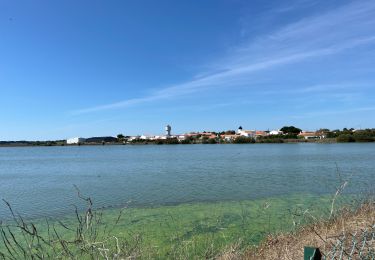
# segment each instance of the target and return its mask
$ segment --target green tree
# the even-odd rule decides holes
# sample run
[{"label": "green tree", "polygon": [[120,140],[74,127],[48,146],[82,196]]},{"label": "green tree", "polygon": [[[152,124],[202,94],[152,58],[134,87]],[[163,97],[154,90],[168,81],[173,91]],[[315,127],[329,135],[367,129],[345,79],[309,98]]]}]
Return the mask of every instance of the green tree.
[{"label": "green tree", "polygon": [[302,132],[302,130],[296,127],[292,126],[285,126],[281,128],[280,131],[281,131],[285,134],[293,135],[297,135]]},{"label": "green tree", "polygon": [[125,143],[126,139],[126,137],[122,134],[118,134],[117,137],[117,142],[120,142]]},{"label": "green tree", "polygon": [[326,128],[322,128],[317,131],[319,133],[326,133],[330,132],[330,130]]}]

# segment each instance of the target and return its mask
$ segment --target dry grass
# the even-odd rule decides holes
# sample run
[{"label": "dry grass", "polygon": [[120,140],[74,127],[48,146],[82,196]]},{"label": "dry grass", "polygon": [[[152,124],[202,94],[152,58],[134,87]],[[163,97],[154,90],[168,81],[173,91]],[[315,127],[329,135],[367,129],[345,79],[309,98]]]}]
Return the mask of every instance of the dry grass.
[{"label": "dry grass", "polygon": [[[5,250],[0,253],[0,259],[8,260],[29,259],[128,259],[132,259],[139,255],[139,251],[140,237],[135,237],[131,242],[124,240],[120,240],[110,232],[115,228],[122,216],[122,210],[119,214],[115,223],[110,229],[102,221],[102,212],[93,210],[93,205],[91,199],[83,197],[77,187],[78,197],[87,203],[87,209],[84,213],[79,213],[77,207],[75,213],[76,219],[75,226],[68,226],[60,221],[50,223],[46,218],[47,233],[42,233],[34,223],[26,221],[19,215],[14,212],[10,204],[4,200],[10,211],[14,220],[10,223],[4,223],[0,221],[0,241],[3,245]],[[74,234],[70,239],[64,238],[63,233],[57,231],[62,229]]]},{"label": "dry grass", "polygon": [[[353,248],[352,238],[362,241],[360,237],[366,229],[373,229],[375,222],[375,202],[367,202],[354,211],[348,209],[344,209],[330,219],[317,221],[310,225],[301,228],[296,232],[286,234],[282,234],[270,236],[262,243],[256,247],[248,249],[244,252],[238,252],[235,247],[229,250],[218,258],[223,260],[246,259],[303,259],[303,250],[305,246],[319,247],[324,256],[329,253],[340,238],[347,237],[344,241],[343,259],[346,259],[353,249],[352,259],[360,259],[359,254],[361,245]],[[375,241],[371,237],[370,242],[366,243],[364,251],[375,250]]]}]

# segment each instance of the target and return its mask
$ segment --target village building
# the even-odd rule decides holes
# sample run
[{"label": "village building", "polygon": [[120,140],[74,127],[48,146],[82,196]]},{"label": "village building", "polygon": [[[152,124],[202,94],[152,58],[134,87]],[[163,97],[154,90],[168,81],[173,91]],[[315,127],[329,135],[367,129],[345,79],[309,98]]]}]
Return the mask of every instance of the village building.
[{"label": "village building", "polygon": [[281,135],[284,133],[282,131],[278,130],[273,130],[269,132],[269,135]]},{"label": "village building", "polygon": [[186,138],[187,137],[196,137],[202,135],[200,133],[192,132],[184,134]]},{"label": "village building", "polygon": [[255,133],[255,137],[264,137],[269,135],[268,131],[256,131]]},{"label": "village building", "polygon": [[196,138],[201,137],[199,138],[206,137],[209,139],[212,139],[217,138],[217,134],[213,132],[190,132],[192,133],[187,133],[184,135],[186,139],[186,137],[192,137]]},{"label": "village building", "polygon": [[217,134],[212,132],[201,132],[203,133],[198,133],[203,137],[207,137],[209,139],[213,139],[217,138]]},{"label": "village building", "polygon": [[306,140],[311,139],[321,139],[326,138],[326,135],[324,133],[308,131],[302,131],[299,135],[298,133],[298,137],[306,139]]},{"label": "village building", "polygon": [[242,130],[244,129],[240,126],[237,131],[238,135],[246,137],[250,137],[254,138],[256,135],[256,131],[254,130]]},{"label": "village building", "polygon": [[176,135],[177,139],[181,141],[186,140],[187,136],[188,135],[177,135],[177,137]]},{"label": "village building", "polygon": [[229,142],[230,141],[232,141],[239,137],[241,135],[235,134],[224,134],[220,136],[222,139]]},{"label": "village building", "polygon": [[142,137],[141,135],[139,139],[144,140],[154,140],[157,138],[155,136],[149,135],[142,135]]},{"label": "village building", "polygon": [[141,136],[137,135],[139,136],[130,136],[128,139],[129,142],[140,139]]},{"label": "village building", "polygon": [[75,138],[70,138],[66,140],[66,143],[69,144],[79,144],[84,143],[86,139],[85,138],[77,137],[73,137]]}]

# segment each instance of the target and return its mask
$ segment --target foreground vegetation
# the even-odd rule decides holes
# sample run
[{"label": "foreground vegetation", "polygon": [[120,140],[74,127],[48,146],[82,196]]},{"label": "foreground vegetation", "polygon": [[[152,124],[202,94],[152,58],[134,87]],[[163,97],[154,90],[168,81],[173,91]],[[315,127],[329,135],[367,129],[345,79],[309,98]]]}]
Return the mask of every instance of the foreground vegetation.
[{"label": "foreground vegetation", "polygon": [[315,221],[308,225],[300,227],[296,232],[282,233],[275,235],[270,235],[258,246],[248,249],[243,252],[235,250],[223,253],[219,258],[222,259],[259,259],[270,260],[276,259],[280,260],[295,259],[303,259],[304,255],[303,247],[307,246],[319,248],[323,256],[327,259],[375,259],[375,205],[373,199],[362,203],[358,208],[343,208],[332,218]]},{"label": "foreground vegetation", "polygon": [[[314,218],[325,218],[330,214],[331,204],[331,196],[318,197],[306,194],[300,194],[293,196],[237,202],[199,203],[151,208],[125,208],[121,210],[95,210],[90,199],[81,197],[88,205],[87,211],[80,213],[77,210],[76,215],[55,220],[48,219],[30,222],[15,214],[12,221],[1,223],[0,256],[5,259],[33,258],[92,259],[102,258],[107,259],[137,258],[144,259],[190,259],[213,258],[219,256],[234,244],[239,252],[243,252],[248,248],[256,245],[266,237],[279,232],[291,232],[303,225],[310,223]],[[336,201],[337,205],[347,204],[349,198],[345,196],[345,200]]]}]

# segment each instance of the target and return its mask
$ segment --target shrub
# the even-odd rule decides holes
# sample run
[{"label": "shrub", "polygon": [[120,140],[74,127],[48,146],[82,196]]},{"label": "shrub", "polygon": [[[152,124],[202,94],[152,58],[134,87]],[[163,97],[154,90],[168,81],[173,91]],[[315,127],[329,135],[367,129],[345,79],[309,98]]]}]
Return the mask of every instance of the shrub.
[{"label": "shrub", "polygon": [[161,145],[164,144],[164,140],[158,139],[156,140],[155,141],[156,146],[157,145]]},{"label": "shrub", "polygon": [[348,134],[342,134],[340,135],[336,138],[337,142],[355,142],[355,140],[353,136],[354,135]]},{"label": "shrub", "polygon": [[366,134],[359,133],[355,133],[353,136],[354,140],[357,142],[372,142],[374,141],[374,137],[371,136]]},{"label": "shrub", "polygon": [[182,139],[180,143],[183,144],[192,144],[193,142],[193,140],[186,138],[188,139],[183,140]]},{"label": "shrub", "polygon": [[284,141],[283,139],[277,138],[263,138],[258,141],[260,143],[283,143]]},{"label": "shrub", "polygon": [[213,138],[209,138],[211,139],[208,139],[207,143],[210,144],[216,144],[217,142],[217,140]]},{"label": "shrub", "polygon": [[255,143],[255,140],[252,138],[250,137],[241,136],[237,137],[237,138],[233,140],[233,143],[239,144],[248,143]]},{"label": "shrub", "polygon": [[201,140],[202,140],[202,144],[208,144],[208,139],[209,141],[208,137],[204,136],[203,136]]},{"label": "shrub", "polygon": [[167,144],[179,144],[179,142],[177,138],[169,138],[165,140],[164,143]]}]

